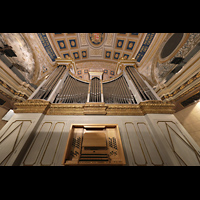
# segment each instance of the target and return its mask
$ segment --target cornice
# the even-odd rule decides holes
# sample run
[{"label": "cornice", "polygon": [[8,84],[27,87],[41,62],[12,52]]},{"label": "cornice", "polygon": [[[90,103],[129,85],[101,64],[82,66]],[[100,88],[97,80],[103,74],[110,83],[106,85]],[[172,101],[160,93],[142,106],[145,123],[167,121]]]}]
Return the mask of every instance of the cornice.
[{"label": "cornice", "polygon": [[17,108],[14,113],[41,113],[49,115],[114,115],[121,116],[125,115],[132,116],[142,116],[148,114],[173,114],[175,111],[175,105],[171,103],[167,102],[163,102],[158,100],[154,100],[142,102],[138,104],[128,105],[130,104],[106,104],[102,102],[100,103],[91,103],[91,102],[83,104],[54,104],[49,102],[45,100],[27,100],[26,102],[20,103],[14,103]]}]

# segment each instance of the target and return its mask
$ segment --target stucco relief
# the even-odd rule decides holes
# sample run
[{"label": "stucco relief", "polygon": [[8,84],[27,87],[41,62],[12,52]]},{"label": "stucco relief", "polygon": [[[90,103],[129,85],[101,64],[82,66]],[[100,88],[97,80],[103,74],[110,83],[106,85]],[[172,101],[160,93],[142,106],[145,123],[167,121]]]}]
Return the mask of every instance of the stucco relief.
[{"label": "stucco relief", "polygon": [[[170,59],[165,62],[159,62],[159,55],[162,49],[163,45],[161,45],[161,46],[157,52],[153,62],[154,64],[154,68],[152,69],[154,74],[154,77],[157,83],[160,83],[165,80],[166,77],[170,71],[174,69],[175,65],[170,62],[174,59],[174,57],[180,57],[185,58],[191,51],[196,45],[200,40],[200,33],[191,33],[189,37],[182,47],[181,47],[175,55]],[[162,43],[165,44],[165,43],[166,42]]]},{"label": "stucco relief", "polygon": [[38,81],[42,80],[43,78],[54,70],[53,64],[54,66],[54,64],[50,59],[46,53],[36,34],[37,33],[23,33],[24,37],[26,38],[30,45],[32,49],[35,61],[35,68],[34,75],[32,79],[32,82],[37,85],[38,85]]},{"label": "stucco relief", "polygon": [[20,73],[24,76],[26,80],[28,80],[32,79],[34,72],[35,66],[35,62],[34,60],[32,51],[30,47],[22,35],[23,34],[17,33],[3,33],[2,35],[4,39],[9,46],[12,46],[12,48],[17,56],[18,57],[14,57],[10,58],[10,59],[13,64],[17,64],[17,68],[19,69]]}]

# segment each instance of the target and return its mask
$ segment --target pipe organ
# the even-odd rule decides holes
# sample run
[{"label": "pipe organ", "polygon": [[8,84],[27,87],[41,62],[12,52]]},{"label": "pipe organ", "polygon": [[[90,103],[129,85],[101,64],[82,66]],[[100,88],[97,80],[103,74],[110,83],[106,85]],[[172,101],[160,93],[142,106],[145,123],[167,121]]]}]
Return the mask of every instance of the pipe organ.
[{"label": "pipe organ", "polygon": [[117,79],[113,81],[106,83],[103,84],[104,98],[105,103],[115,103],[132,104],[137,104],[136,100],[128,86],[126,79],[125,80],[124,76],[122,76]]},{"label": "pipe organ", "polygon": [[61,77],[65,71],[66,70],[66,66],[63,66],[61,65],[57,67],[54,71],[48,78],[44,84],[44,85],[41,86],[38,92],[34,95],[33,99],[43,99],[47,100],[49,96],[52,92],[56,86]]},{"label": "pipe organ", "polygon": [[74,78],[70,75],[68,75],[65,80],[63,84],[63,86],[58,93],[53,103],[85,103],[87,100],[88,85],[90,84],[82,82]]},{"label": "pipe organ", "polygon": [[89,91],[90,96],[89,101],[92,102],[101,102],[101,86],[100,79],[96,77],[95,76],[92,80],[91,78],[90,89],[89,88],[90,93]]},{"label": "pipe organ", "polygon": [[[136,90],[141,97],[142,101],[151,100],[159,100],[157,98],[146,84],[137,71],[133,66],[127,66],[124,71],[125,71],[130,79],[127,79],[123,74],[115,80],[104,82],[101,78],[101,76],[97,77],[92,77],[91,75],[90,83],[78,80],[74,77],[72,73],[67,75],[60,88],[55,88],[61,78],[68,70],[64,65],[59,65],[40,88],[37,92],[32,99],[43,99],[47,100],[52,92],[54,91],[56,94],[54,99],[48,99],[54,103],[74,103],[97,102],[113,103],[126,104],[136,104],[140,102],[133,96]],[[135,90],[134,91],[129,87],[130,81],[134,86]]]},{"label": "pipe organ", "polygon": [[76,71],[75,64],[70,58],[64,59],[59,58],[56,61],[57,66],[53,72],[48,78],[44,80],[27,101],[15,104],[16,108],[15,113],[9,121],[0,131],[0,165],[43,166],[50,166],[61,165],[65,166],[76,165],[119,165],[142,166],[171,166],[200,165],[200,148],[172,113],[175,113],[174,104],[167,102],[163,102],[145,80],[141,76],[137,70],[136,62],[134,59],[130,60],[121,59],[118,63],[116,70],[118,73],[112,80],[103,81],[103,72],[89,72],[90,80],[83,80],[75,76],[74,73]]},{"label": "pipe organ", "polygon": [[157,100],[157,99],[154,94],[153,94],[145,83],[144,81],[140,76],[136,70],[133,66],[127,66],[126,69],[127,72],[135,86],[138,91],[139,91],[140,95],[144,101],[147,100]]}]

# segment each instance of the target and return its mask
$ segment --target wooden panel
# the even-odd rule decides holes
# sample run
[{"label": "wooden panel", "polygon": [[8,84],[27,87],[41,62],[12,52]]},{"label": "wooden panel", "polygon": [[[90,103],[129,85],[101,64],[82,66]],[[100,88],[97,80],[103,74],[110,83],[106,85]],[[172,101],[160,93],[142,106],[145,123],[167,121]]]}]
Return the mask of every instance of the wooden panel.
[{"label": "wooden panel", "polygon": [[[124,154],[119,131],[118,125],[114,124],[82,124],[84,125],[78,124],[72,124],[70,130],[68,139],[63,159],[63,165],[123,165],[127,162],[125,162]],[[81,141],[83,137],[83,142]]]},{"label": "wooden panel", "polygon": [[181,165],[200,165],[200,157],[198,153],[186,137],[180,130],[174,122],[170,121],[160,121],[159,120],[158,125],[162,133],[164,134],[165,138],[175,154],[178,160]]},{"label": "wooden panel", "polygon": [[0,137],[0,153],[1,151],[0,158],[0,163],[1,163],[15,150],[22,139],[30,126],[32,122],[31,120],[17,120],[13,122],[8,128]]},{"label": "wooden panel", "polygon": [[84,134],[82,146],[85,147],[106,147],[106,136],[104,132],[97,132],[91,131],[93,132],[87,132]]},{"label": "wooden panel", "polygon": [[136,164],[137,165],[141,166],[145,166],[147,163],[142,146],[140,140],[136,131],[133,123],[129,122],[126,122],[125,124],[127,135],[131,149],[134,160]]},{"label": "wooden panel", "polygon": [[139,131],[141,135],[146,148],[151,161],[153,165],[161,165],[165,164],[163,162],[160,154],[153,138],[146,124],[144,123],[137,123]]},{"label": "wooden panel", "polygon": [[83,139],[82,140],[83,134],[83,128],[74,128],[74,136],[72,142],[72,148],[70,152],[70,157],[72,161],[72,162],[77,163],[78,163],[78,161],[80,157],[81,151],[81,147]]},{"label": "wooden panel", "polygon": [[34,164],[36,161],[40,153],[45,141],[50,129],[52,125],[52,122],[44,122],[41,127],[36,136],[31,146],[23,164],[26,165],[34,165]]},{"label": "wooden panel", "polygon": [[107,143],[109,146],[109,150],[108,148],[110,159],[114,162],[120,161],[120,150],[117,149],[121,146],[118,143],[119,139],[117,137],[116,130],[112,128],[108,128],[106,129],[107,137]]},{"label": "wooden panel", "polygon": [[64,122],[57,122],[55,125],[49,140],[46,148],[42,157],[41,165],[49,166],[50,165],[53,163],[57,150],[57,148],[58,148],[61,136],[62,135],[65,124]]}]

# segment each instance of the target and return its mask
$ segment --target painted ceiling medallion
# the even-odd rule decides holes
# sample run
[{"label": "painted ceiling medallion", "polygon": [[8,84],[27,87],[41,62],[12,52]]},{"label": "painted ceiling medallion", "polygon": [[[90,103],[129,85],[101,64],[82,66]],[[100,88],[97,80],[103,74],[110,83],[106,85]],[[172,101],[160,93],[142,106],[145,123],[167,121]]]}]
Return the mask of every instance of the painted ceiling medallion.
[{"label": "painted ceiling medallion", "polygon": [[101,46],[103,44],[105,37],[105,33],[88,33],[89,39],[90,42],[92,46],[97,47]]}]

